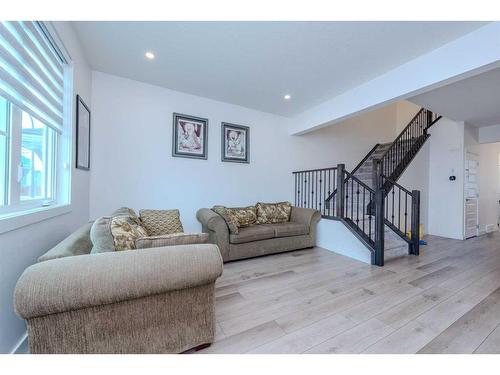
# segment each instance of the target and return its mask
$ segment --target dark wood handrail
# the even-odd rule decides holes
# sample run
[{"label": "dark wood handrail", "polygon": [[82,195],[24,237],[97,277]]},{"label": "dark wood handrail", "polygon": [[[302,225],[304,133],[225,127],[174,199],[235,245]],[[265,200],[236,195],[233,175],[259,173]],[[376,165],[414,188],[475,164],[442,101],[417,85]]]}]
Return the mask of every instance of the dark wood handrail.
[{"label": "dark wood handrail", "polygon": [[292,172],[292,174],[304,173],[309,172],[313,172],[329,170],[335,170],[338,168],[336,167],[330,167],[328,168],[312,169],[296,171]]},{"label": "dark wood handrail", "polygon": [[[375,151],[379,146],[381,144],[377,143],[365,156],[357,165],[352,171],[351,174],[354,174],[368,159]],[[325,203],[327,203],[331,201],[333,199],[337,192],[337,188],[336,190],[335,188],[325,201]]]},{"label": "dark wood handrail", "polygon": [[374,189],[370,187],[356,177],[351,173],[347,171],[345,171],[346,176],[347,176],[344,181],[345,182],[346,182],[350,179],[354,180],[357,183],[362,186],[367,190],[372,193],[375,193]]},{"label": "dark wood handrail", "polygon": [[405,188],[401,185],[394,181],[388,177],[384,175],[382,175],[382,176],[384,180],[389,182],[391,186],[395,186],[397,187],[408,194],[411,195],[412,193],[411,191]]},{"label": "dark wood handrail", "polygon": [[365,156],[352,171],[351,174],[354,174],[368,159],[375,151],[379,146],[381,144],[377,143]]}]

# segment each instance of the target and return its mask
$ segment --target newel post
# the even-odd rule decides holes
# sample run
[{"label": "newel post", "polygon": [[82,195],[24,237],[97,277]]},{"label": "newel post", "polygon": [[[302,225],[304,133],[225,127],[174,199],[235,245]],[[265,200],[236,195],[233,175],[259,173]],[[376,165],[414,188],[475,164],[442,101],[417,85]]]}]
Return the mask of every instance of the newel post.
[{"label": "newel post", "polygon": [[375,218],[375,250],[372,254],[372,264],[379,266],[384,266],[384,233],[385,229],[384,218],[384,211],[385,197],[382,178],[382,171],[383,165],[381,160],[375,159],[373,166],[373,179],[375,194],[375,208],[374,212]]},{"label": "newel post", "polygon": [[345,164],[338,164],[337,167],[336,186],[337,192],[335,196],[336,215],[339,219],[344,217],[345,190],[344,177]]},{"label": "newel post", "polygon": [[419,256],[419,244],[420,228],[420,190],[412,190],[412,202],[411,225],[411,254]]}]

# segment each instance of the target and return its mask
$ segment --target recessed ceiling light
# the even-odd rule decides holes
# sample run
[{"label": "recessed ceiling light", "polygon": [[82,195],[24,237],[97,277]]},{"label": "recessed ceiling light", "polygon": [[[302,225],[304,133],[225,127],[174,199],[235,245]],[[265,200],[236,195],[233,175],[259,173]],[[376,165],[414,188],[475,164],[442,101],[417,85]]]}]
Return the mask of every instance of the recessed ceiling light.
[{"label": "recessed ceiling light", "polygon": [[285,101],[286,100],[290,100],[291,99],[291,95],[287,94],[285,95],[284,96]]},{"label": "recessed ceiling light", "polygon": [[146,52],[145,55],[146,58],[151,60],[155,58],[155,55],[151,52]]}]

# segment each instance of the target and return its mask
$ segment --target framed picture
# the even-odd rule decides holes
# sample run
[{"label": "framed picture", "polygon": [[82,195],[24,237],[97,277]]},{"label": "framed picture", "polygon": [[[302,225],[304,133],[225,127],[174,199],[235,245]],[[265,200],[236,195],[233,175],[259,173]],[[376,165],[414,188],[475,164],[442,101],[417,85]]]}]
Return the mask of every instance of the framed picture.
[{"label": "framed picture", "polygon": [[228,162],[249,163],[249,136],[250,138],[249,127],[228,123],[222,122],[222,162]]},{"label": "framed picture", "polygon": [[90,110],[79,95],[77,95],[76,102],[77,102],[76,113],[76,168],[86,170],[90,170],[90,137],[91,115]]},{"label": "framed picture", "polygon": [[175,157],[181,157],[203,159],[207,159],[207,143],[208,119],[207,119],[175,113],[173,115],[173,148],[172,155]]}]

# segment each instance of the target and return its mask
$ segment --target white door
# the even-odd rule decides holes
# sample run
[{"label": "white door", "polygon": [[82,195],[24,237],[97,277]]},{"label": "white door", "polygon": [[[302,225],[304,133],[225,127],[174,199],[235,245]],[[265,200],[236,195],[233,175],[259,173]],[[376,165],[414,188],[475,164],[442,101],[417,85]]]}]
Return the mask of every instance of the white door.
[{"label": "white door", "polygon": [[478,204],[479,193],[478,184],[479,166],[478,155],[470,152],[466,152],[465,179],[465,205],[464,216],[465,218],[464,223],[465,229],[464,227],[465,239],[477,236],[479,231]]}]

